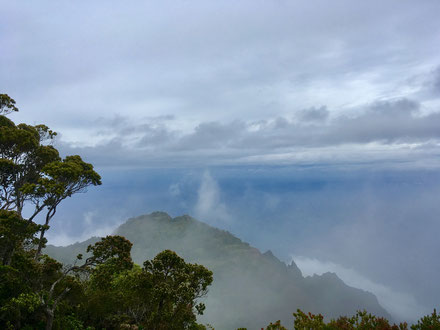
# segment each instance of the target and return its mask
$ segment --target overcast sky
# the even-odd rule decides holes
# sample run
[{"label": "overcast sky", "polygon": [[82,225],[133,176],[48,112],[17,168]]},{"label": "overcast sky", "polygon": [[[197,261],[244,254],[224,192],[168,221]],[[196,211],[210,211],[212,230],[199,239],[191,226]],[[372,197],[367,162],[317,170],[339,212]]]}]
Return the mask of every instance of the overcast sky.
[{"label": "overcast sky", "polygon": [[[368,273],[370,268],[380,268],[389,259],[401,261],[401,252],[410,253],[413,261],[423,255],[433,258],[439,247],[434,236],[440,228],[435,216],[439,214],[438,191],[440,160],[440,3],[436,0],[344,1],[289,1],[285,0],[219,1],[0,1],[0,91],[16,99],[20,112],[10,116],[14,121],[35,124],[42,123],[59,132],[57,147],[65,154],[80,154],[103,174],[104,186],[89,194],[90,202],[80,197],[65,210],[81,210],[80,222],[66,211],[65,227],[55,226],[50,237],[60,243],[71,241],[92,232],[106,233],[125,217],[161,208],[172,213],[189,212],[212,224],[229,229],[261,248],[271,247],[286,260],[288,255],[301,257],[303,268],[316,269],[319,257],[322,269],[337,265],[341,271],[349,269],[389,287],[398,282],[398,290],[419,302],[406,305],[395,313],[402,314],[425,298],[427,311],[440,294],[440,286],[415,289],[411,278],[429,283],[440,277],[438,260],[433,261],[426,272],[413,271],[404,276],[402,270],[388,266],[384,272]],[[283,235],[286,241],[305,223],[297,219],[306,217],[310,221],[296,242],[279,246],[276,236]],[[357,246],[358,239],[346,239],[352,233],[364,233],[360,241],[377,239],[376,250]],[[141,186],[139,177],[153,174],[159,178]],[[272,226],[261,223],[272,215],[280,220]],[[328,232],[311,230],[324,222]],[[390,258],[381,258],[381,248],[390,251]],[[417,222],[422,214],[425,219],[421,229]],[[411,249],[403,238],[414,239]],[[96,215],[105,214],[107,224]],[[379,230],[392,236],[376,235]],[[78,230],[65,230],[74,224]],[[392,281],[398,273],[402,280]],[[410,235],[420,231],[416,239]]]},{"label": "overcast sky", "polygon": [[[21,113],[13,118],[29,122],[44,122],[61,133],[61,141],[69,147],[93,147],[93,160],[101,165],[118,165],[155,166],[172,161],[206,164],[315,161],[323,158],[360,161],[368,158],[384,160],[410,160],[428,158],[437,166],[440,114],[440,25],[437,17],[440,7],[439,1],[331,1],[256,1],[188,1],[132,2],[128,3],[101,1],[73,3],[69,1],[3,2],[0,29],[0,87],[18,101]],[[125,157],[112,157],[115,150]]]}]

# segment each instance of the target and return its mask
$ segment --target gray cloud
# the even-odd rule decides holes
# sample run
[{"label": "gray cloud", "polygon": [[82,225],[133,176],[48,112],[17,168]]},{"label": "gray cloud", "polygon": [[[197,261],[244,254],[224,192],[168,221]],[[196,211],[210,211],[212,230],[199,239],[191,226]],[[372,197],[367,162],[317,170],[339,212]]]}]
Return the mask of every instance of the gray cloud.
[{"label": "gray cloud", "polygon": [[318,108],[312,107],[312,108],[300,111],[298,116],[300,121],[311,122],[318,121],[322,121],[327,119],[329,115],[329,112],[325,106],[322,106]]},{"label": "gray cloud", "polygon": [[187,124],[219,121],[258,120],[324,104],[333,112],[384,97],[408,97],[408,77],[429,72],[438,65],[439,26],[436,14],[440,8],[438,1],[427,1],[421,6],[410,1],[370,2],[361,4],[344,1],[330,6],[325,0],[316,2],[258,1],[207,3],[202,1],[184,2],[165,1],[158,3],[132,2],[128,5],[104,2],[72,4],[60,1],[55,7],[51,2],[43,1],[36,4],[5,3],[2,7],[4,13],[0,31],[0,41],[5,51],[0,53],[0,85],[17,100],[23,111],[16,116],[24,121],[42,121],[61,131],[67,131],[78,122],[78,117],[88,118],[121,114],[136,120],[140,117],[174,114]]},{"label": "gray cloud", "polygon": [[440,129],[440,112],[421,114],[419,102],[408,99],[398,99],[389,101],[379,101],[354,109],[350,115],[329,116],[329,112],[325,107],[302,110],[291,116],[269,118],[257,121],[203,122],[195,126],[188,133],[173,127],[177,118],[173,117],[144,118],[142,122],[134,123],[124,118],[115,117],[114,119],[100,121],[96,134],[100,136],[101,142],[87,147],[76,147],[61,139],[60,146],[66,152],[83,154],[101,165],[127,165],[142,166],[146,164],[158,166],[171,162],[178,164],[183,162],[185,166],[192,165],[236,164],[262,160],[269,163],[276,163],[283,160],[291,161],[306,151],[308,162],[327,160],[326,154],[335,161],[344,161],[393,160],[416,162],[420,156],[425,163],[430,154],[433,159],[439,153]]},{"label": "gray cloud", "polygon": [[435,69],[433,73],[432,85],[432,90],[435,96],[438,97],[440,96],[440,67],[439,67]]}]

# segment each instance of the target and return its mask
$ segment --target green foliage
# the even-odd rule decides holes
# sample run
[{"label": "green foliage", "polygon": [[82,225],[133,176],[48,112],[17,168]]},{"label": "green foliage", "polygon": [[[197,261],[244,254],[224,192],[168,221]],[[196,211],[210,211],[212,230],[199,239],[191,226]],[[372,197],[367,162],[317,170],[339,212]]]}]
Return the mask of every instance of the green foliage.
[{"label": "green foliage", "polygon": [[[59,152],[51,145],[56,134],[45,125],[16,124],[4,116],[14,111],[18,111],[14,100],[5,94],[0,94],[0,268],[0,328],[39,328],[46,323],[46,329],[51,329],[56,312],[61,317],[72,309],[68,304],[80,296],[82,284],[74,271],[84,270],[88,267],[73,267],[64,271],[60,263],[40,253],[46,242],[44,235],[49,228],[49,223],[55,214],[57,206],[65,199],[78,192],[84,191],[88,186],[101,184],[100,176],[94,171],[92,165],[84,162],[80,156],[67,156],[63,161],[59,156]],[[34,221],[38,215],[42,216],[45,225],[37,225]],[[22,212],[25,207],[30,214],[30,218],[24,219]],[[95,258],[96,264],[106,259],[101,255],[101,259]]]},{"label": "green foliage", "polygon": [[[130,255],[131,243],[122,237],[118,236],[108,236],[87,249],[92,255],[81,264],[63,268],[61,264],[44,254],[38,259],[33,258],[33,254],[22,250],[13,256],[11,265],[5,266],[0,266],[0,302],[2,307],[0,311],[0,328],[9,326],[15,329],[22,328],[25,324],[35,328],[41,323],[46,324],[46,328],[51,328],[52,324],[59,329],[81,329],[83,315],[81,307],[86,304],[87,294],[87,287],[94,287],[94,291],[109,292],[108,287],[111,283],[112,277],[133,268]],[[113,299],[113,304],[118,305],[118,301]],[[108,303],[104,298],[103,303]],[[72,326],[76,321],[76,327]],[[95,285],[90,284],[94,281]]]},{"label": "green foliage", "polygon": [[41,307],[41,302],[38,295],[34,293],[21,293],[16,297],[12,298],[0,308],[0,313],[5,314],[9,314],[9,318],[12,314],[13,315],[18,318],[25,317],[33,313]]},{"label": "green foliage", "polygon": [[437,313],[435,308],[433,312],[431,315],[423,316],[417,323],[417,324],[411,326],[411,329],[416,330],[417,330],[440,329],[440,315],[438,314]]},{"label": "green foliage", "polygon": [[132,243],[123,237],[121,236],[107,236],[98,242],[93,245],[88,245],[87,252],[92,252],[92,257],[88,258],[88,262],[92,262],[94,264],[99,264],[111,266],[114,268],[114,271],[121,271],[132,268],[133,264],[131,257],[130,250],[131,252]]},{"label": "green foliage", "polygon": [[87,303],[83,305],[83,311],[87,318],[87,323],[98,328],[102,327],[113,328],[126,324],[138,325],[148,329],[206,329],[206,327],[196,324],[196,314],[202,314],[205,305],[196,302],[202,297],[207,293],[207,287],[212,283],[212,273],[202,266],[187,263],[175,253],[168,250],[159,254],[152,260],[147,260],[144,264],[144,269],[136,265],[129,267],[122,259],[117,263],[113,263],[110,259],[93,270],[86,291]]},{"label": "green foliage", "polygon": [[0,328],[5,328],[9,327],[16,328],[21,328],[27,325],[41,323],[42,315],[42,304],[36,289],[40,276],[38,266],[32,258],[26,258],[24,254],[20,254],[15,256],[11,266],[0,266]]},{"label": "green foliage", "polygon": [[3,114],[8,114],[15,111],[18,111],[18,108],[14,105],[16,104],[15,100],[11,98],[6,94],[0,94],[0,115]]},{"label": "green foliage", "polygon": [[274,323],[270,323],[266,328],[266,330],[287,330],[287,328],[285,328],[285,327],[281,325],[281,321],[279,320]]},{"label": "green foliage", "polygon": [[58,319],[55,326],[60,329],[73,330],[82,330],[89,329],[91,328],[86,328],[83,323],[78,317],[78,316],[73,313],[72,313]]},{"label": "green foliage", "polygon": [[80,156],[67,156],[63,161],[53,161],[45,165],[41,171],[41,175],[35,183],[26,183],[22,188],[22,192],[37,198],[41,198],[44,202],[46,206],[51,207],[58,205],[60,201],[77,193],[82,191],[87,187],[91,185],[100,185],[101,181],[100,177],[93,169],[93,165],[83,162]]},{"label": "green foliage", "polygon": [[38,243],[35,236],[37,232],[41,230],[41,226],[23,219],[17,212],[13,211],[0,210],[0,263],[3,265],[9,265],[11,262],[12,256],[15,252],[30,246],[33,244]]},{"label": "green foliage", "polygon": [[294,328],[298,330],[318,329],[326,329],[324,321],[323,322],[324,318],[321,314],[316,315],[311,313],[306,314],[299,309],[298,309],[296,313],[292,313],[295,319],[294,324]]},{"label": "green foliage", "polygon": [[297,330],[308,330],[312,329],[321,330],[335,330],[340,329],[353,330],[351,329],[368,330],[372,329],[381,330],[405,330],[409,328],[406,323],[395,324],[391,325],[387,319],[375,316],[364,311],[358,311],[353,317],[340,316],[338,319],[325,323],[324,318],[321,314],[316,315],[311,313],[306,314],[299,309],[292,315],[295,317],[294,324],[294,328]]},{"label": "green foliage", "polygon": [[76,193],[84,191],[88,186],[101,184],[101,178],[93,169],[92,165],[84,162],[79,155],[69,156],[62,160],[57,150],[51,145],[57,133],[51,130],[45,125],[29,125],[22,123],[17,125],[3,115],[18,110],[15,105],[15,101],[5,94],[0,94],[0,182],[1,186],[0,193],[0,210],[15,211],[22,217],[22,211],[26,205],[28,210],[32,210],[30,216],[27,220],[31,222],[39,215],[43,214],[45,222],[39,231],[40,235],[36,252],[38,258],[45,243],[44,236],[51,220],[55,214],[58,206],[62,201]]},{"label": "green foliage", "polygon": [[150,316],[148,323],[158,329],[177,329],[182,328],[182,326],[194,324],[196,320],[195,314],[202,315],[205,308],[203,303],[195,304],[196,299],[203,297],[207,292],[207,287],[212,283],[213,277],[212,272],[200,265],[187,263],[173,251],[165,250],[157,255],[153,260],[144,262],[144,271],[147,282],[151,282],[151,302],[154,307]]}]

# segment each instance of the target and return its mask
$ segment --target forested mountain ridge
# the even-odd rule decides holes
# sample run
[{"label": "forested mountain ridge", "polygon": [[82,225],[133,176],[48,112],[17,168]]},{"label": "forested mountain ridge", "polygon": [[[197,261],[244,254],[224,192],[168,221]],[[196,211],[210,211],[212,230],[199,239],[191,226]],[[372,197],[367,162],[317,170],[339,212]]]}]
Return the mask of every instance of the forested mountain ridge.
[{"label": "forested mountain ridge", "polygon": [[[152,258],[160,252],[166,249],[175,251],[188,262],[201,264],[214,272],[214,280],[206,300],[206,311],[199,321],[212,324],[216,329],[232,329],[245,326],[250,329],[265,327],[270,321],[280,319],[285,324],[292,324],[292,313],[298,308],[315,313],[321,313],[329,317],[353,314],[360,309],[365,309],[372,313],[389,319],[390,315],[381,307],[373,294],[348,286],[333,273],[326,273],[321,276],[303,277],[299,269],[293,261],[289,266],[275,257],[270,251],[263,253],[228,232],[210,226],[187,215],[174,218],[163,212],[156,212],[130,219],[116,230],[115,234],[123,236],[133,243],[132,254],[134,262],[141,264],[144,260]],[[84,242],[64,247],[48,246],[45,252],[63,263],[71,263],[77,254],[85,251],[86,246],[95,242],[98,238],[92,238]]]}]

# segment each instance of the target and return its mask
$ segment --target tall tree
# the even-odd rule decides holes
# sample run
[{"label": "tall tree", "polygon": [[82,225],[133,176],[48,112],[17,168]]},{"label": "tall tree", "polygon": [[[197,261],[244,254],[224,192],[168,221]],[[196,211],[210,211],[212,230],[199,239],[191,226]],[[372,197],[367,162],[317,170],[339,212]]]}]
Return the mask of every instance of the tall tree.
[{"label": "tall tree", "polygon": [[[24,319],[29,323],[46,320],[46,328],[51,329],[55,310],[66,294],[79,283],[71,275],[92,266],[98,262],[99,258],[87,259],[84,265],[63,270],[61,264],[41,253],[46,242],[45,234],[61,202],[74,194],[85,191],[87,187],[101,184],[101,178],[94,170],[92,165],[83,161],[80,156],[68,156],[62,159],[53,144],[56,133],[44,125],[15,124],[7,115],[18,110],[13,99],[6,94],[0,94],[0,303],[0,326],[22,328]],[[37,218],[44,223],[42,225],[36,224]]]},{"label": "tall tree", "polygon": [[[53,141],[57,133],[51,130],[46,125],[38,125],[16,124],[4,115],[18,110],[13,99],[5,94],[0,94],[0,206],[0,210],[15,211],[19,217],[24,218],[23,211],[26,204],[28,213],[27,220],[30,224],[39,216],[43,218],[44,226],[40,228],[39,242],[35,254],[35,259],[40,256],[45,243],[45,233],[61,202],[72,195],[86,190],[88,186],[101,184],[101,178],[94,170],[92,165],[83,161],[79,155],[71,156],[61,159],[58,151],[53,145]],[[5,262],[11,258],[4,258]]]},{"label": "tall tree", "polygon": [[202,315],[205,308],[204,303],[197,303],[198,299],[206,295],[208,286],[213,282],[213,272],[200,265],[187,263],[173,251],[165,250],[157,255],[153,260],[144,262],[144,269],[145,275],[151,284],[151,300],[150,304],[153,308],[146,323],[147,328],[158,330],[171,329],[187,329],[196,324],[196,314]]},{"label": "tall tree", "polygon": [[[130,254],[132,243],[120,236],[108,236],[93,245],[89,245],[86,252],[92,254],[80,265],[76,264],[66,268],[58,274],[57,278],[52,282],[49,287],[40,294],[41,300],[46,316],[46,330],[52,329],[56,308],[65,295],[77,285],[76,279],[85,274],[90,274],[101,279],[106,284],[108,284],[108,279],[118,273],[133,268],[133,263]],[[82,259],[82,255],[78,255],[78,262]],[[103,287],[103,289],[108,289],[108,287]],[[74,273],[75,277],[70,276]]]}]

